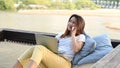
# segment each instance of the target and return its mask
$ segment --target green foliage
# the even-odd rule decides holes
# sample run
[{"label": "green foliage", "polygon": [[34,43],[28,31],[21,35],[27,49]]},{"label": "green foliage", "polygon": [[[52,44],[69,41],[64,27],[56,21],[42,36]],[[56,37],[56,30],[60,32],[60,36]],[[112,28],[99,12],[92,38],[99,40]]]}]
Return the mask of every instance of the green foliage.
[{"label": "green foliage", "polygon": [[64,5],[65,6],[66,5],[62,2],[55,1],[57,2],[51,2],[51,4],[49,8],[52,9],[65,9]]},{"label": "green foliage", "polygon": [[19,0],[12,0],[16,3],[19,3],[21,1]]},{"label": "green foliage", "polygon": [[5,11],[15,11],[15,9],[13,0],[0,0],[0,10]]},{"label": "green foliage", "polygon": [[26,4],[20,3],[18,7],[16,8],[17,10],[24,9],[28,9],[28,6],[24,5]]},{"label": "green foliage", "polygon": [[40,4],[49,6],[50,5],[50,1],[48,0],[20,0],[25,4]]},{"label": "green foliage", "polygon": [[83,8],[96,9],[100,7],[96,5],[95,4],[95,3],[90,0],[75,0],[75,2],[71,2],[68,0],[64,1],[66,2],[55,1],[57,2],[52,2],[50,8],[53,7],[51,8],[58,9],[71,9],[69,10],[75,9],[79,10]]},{"label": "green foliage", "polygon": [[55,1],[57,2],[52,2],[50,8],[53,9],[75,9],[75,4],[70,2],[63,2]]},{"label": "green foliage", "polygon": [[68,1],[63,4],[65,4],[65,8],[68,9],[75,9],[75,4],[71,2]]},{"label": "green foliage", "polygon": [[[96,6],[95,3],[94,3],[90,0],[75,0],[75,2],[71,2],[68,0],[63,1],[65,2],[57,0],[56,1],[48,0],[0,0],[0,10],[1,10],[5,11],[3,10],[8,11],[15,11],[14,3],[15,3],[19,5],[16,9],[18,10],[23,9],[68,9],[72,10],[75,9],[79,10],[83,8],[95,9],[100,7],[98,6]],[[32,7],[29,5],[34,5]]]},{"label": "green foliage", "polygon": [[94,4],[96,3],[94,3],[90,0],[76,0],[75,2],[77,10],[78,9],[86,8],[95,9],[99,7],[96,5]]},{"label": "green foliage", "polygon": [[[75,9],[79,10],[83,8],[95,9],[100,7],[98,6],[97,6],[90,0],[75,0],[75,2],[70,2],[69,0],[65,0],[64,2],[56,0],[57,1],[47,0],[0,0],[0,10],[7,11],[15,11],[14,3],[18,4],[19,5],[16,9],[18,10],[23,9],[68,9],[72,10]],[[32,4],[37,6],[35,7],[29,7],[31,6],[28,6]]]},{"label": "green foliage", "polygon": [[[36,5],[35,4],[47,7],[48,8],[45,8],[46,9],[70,9],[70,10],[74,9],[78,9],[79,10],[83,8],[95,9],[99,7],[97,6],[90,0],[75,0],[75,2],[70,2],[69,0],[65,0],[64,2],[58,0],[54,1],[48,0],[13,0],[16,2],[21,1],[23,4],[22,3],[19,7],[19,9],[26,8],[26,6],[22,6],[24,5],[22,4],[27,5],[29,8],[28,4],[29,5],[32,4]],[[32,9],[44,9],[44,8],[42,8],[38,7],[34,8],[30,7]]]}]

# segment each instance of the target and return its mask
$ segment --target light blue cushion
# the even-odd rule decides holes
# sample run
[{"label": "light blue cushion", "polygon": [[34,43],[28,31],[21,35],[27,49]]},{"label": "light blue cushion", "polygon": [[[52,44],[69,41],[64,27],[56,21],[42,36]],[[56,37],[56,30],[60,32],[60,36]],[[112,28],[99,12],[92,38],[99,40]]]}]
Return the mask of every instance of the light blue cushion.
[{"label": "light blue cushion", "polygon": [[95,50],[95,45],[96,47],[95,43],[96,44],[95,40],[91,38],[88,34],[84,33],[85,37],[86,37],[84,46],[83,47],[74,57],[72,61],[73,66],[74,65],[78,64],[78,60],[79,61],[83,58],[88,55]]},{"label": "light blue cushion", "polygon": [[99,35],[92,38],[96,41],[96,47],[94,52],[80,60],[78,63],[78,65],[89,63],[93,63],[98,61],[99,60],[107,54],[113,49],[110,38],[109,38],[107,34],[103,34]]},{"label": "light blue cushion", "polygon": [[112,47],[111,41],[108,35],[109,34],[100,34],[102,35],[94,36],[93,38],[96,42],[97,43],[96,50],[98,49],[98,50],[107,46],[110,47]]}]

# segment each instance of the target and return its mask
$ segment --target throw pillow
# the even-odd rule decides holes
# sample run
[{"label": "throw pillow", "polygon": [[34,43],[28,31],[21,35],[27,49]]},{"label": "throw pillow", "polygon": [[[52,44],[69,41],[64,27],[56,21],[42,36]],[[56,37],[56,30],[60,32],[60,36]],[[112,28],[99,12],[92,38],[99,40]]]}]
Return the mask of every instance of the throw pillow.
[{"label": "throw pillow", "polygon": [[92,63],[96,62],[106,55],[107,54],[113,49],[110,39],[107,34],[103,34],[99,35],[92,38],[96,41],[96,47],[94,52],[93,52],[89,55],[80,60],[77,65],[80,65],[88,63]]},{"label": "throw pillow", "polygon": [[95,50],[96,43],[95,40],[91,38],[88,34],[84,33],[86,40],[85,38],[85,43],[83,47],[74,57],[72,61],[73,66],[74,65],[78,64],[79,61],[83,58],[88,55]]}]

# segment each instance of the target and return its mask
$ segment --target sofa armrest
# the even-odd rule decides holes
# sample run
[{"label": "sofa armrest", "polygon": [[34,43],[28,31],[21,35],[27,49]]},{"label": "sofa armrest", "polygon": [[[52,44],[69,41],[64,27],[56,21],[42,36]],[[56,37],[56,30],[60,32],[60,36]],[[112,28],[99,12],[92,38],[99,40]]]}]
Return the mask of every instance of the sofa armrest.
[{"label": "sofa armrest", "polygon": [[4,39],[12,41],[20,42],[27,43],[36,44],[35,35],[36,34],[41,34],[49,36],[55,37],[56,34],[52,33],[39,32],[31,31],[22,30],[12,29],[3,29],[2,33],[4,33],[4,38],[2,39]]}]

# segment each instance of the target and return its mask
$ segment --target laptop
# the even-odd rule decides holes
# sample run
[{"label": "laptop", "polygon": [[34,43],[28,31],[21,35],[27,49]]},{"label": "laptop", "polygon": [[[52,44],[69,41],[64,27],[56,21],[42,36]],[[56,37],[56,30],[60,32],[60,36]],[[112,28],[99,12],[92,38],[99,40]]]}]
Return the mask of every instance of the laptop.
[{"label": "laptop", "polygon": [[56,38],[52,37],[39,34],[35,34],[35,37],[37,45],[42,45],[46,47],[50,50],[55,53],[58,53],[58,43],[56,42],[58,42]]}]

